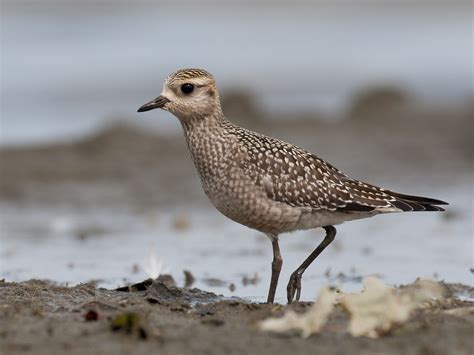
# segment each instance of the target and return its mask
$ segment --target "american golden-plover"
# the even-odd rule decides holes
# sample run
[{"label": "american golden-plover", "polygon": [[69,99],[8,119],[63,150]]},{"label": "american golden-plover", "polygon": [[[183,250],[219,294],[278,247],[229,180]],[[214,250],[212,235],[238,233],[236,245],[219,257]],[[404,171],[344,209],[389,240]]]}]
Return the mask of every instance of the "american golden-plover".
[{"label": "american golden-plover", "polygon": [[177,117],[182,125],[191,156],[200,177],[203,189],[214,206],[227,217],[241,224],[265,233],[272,242],[273,250],[272,273],[267,302],[273,303],[282,263],[278,240],[281,233],[320,227],[326,230],[326,237],[292,274],[287,287],[287,299],[289,303],[300,298],[302,276],[305,270],[334,239],[336,234],[335,225],[348,221],[372,216],[383,213],[409,211],[444,211],[440,206],[448,203],[436,199],[402,194],[388,190],[353,179],[310,152],[288,143],[240,127],[227,120],[223,113],[215,81],[210,73],[201,69],[182,69],[171,74],[166,79],[160,96],[140,107],[138,113],[158,108],[168,111]]}]

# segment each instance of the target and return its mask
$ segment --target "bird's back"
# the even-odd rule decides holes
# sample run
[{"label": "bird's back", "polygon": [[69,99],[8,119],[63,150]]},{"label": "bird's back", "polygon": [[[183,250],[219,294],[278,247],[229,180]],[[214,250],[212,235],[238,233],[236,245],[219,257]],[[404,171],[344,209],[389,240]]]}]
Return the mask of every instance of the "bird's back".
[{"label": "bird's back", "polygon": [[237,134],[241,143],[245,148],[247,158],[242,167],[246,173],[253,177],[256,183],[263,186],[269,197],[277,201],[283,202],[295,207],[309,207],[316,210],[345,211],[370,211],[375,212],[420,211],[443,210],[436,205],[447,204],[442,201],[429,198],[401,194],[385,189],[351,178],[330,164],[308,151],[286,142],[241,128]]}]

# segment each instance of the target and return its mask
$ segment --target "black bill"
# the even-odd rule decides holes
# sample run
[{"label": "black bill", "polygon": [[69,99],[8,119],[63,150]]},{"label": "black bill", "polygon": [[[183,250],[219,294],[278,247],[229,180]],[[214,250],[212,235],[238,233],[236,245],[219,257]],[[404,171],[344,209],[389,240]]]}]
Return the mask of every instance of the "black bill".
[{"label": "black bill", "polygon": [[170,102],[170,100],[165,97],[160,95],[160,96],[149,102],[141,106],[137,111],[138,112],[143,112],[151,110],[158,108],[162,108],[164,107],[166,103]]}]

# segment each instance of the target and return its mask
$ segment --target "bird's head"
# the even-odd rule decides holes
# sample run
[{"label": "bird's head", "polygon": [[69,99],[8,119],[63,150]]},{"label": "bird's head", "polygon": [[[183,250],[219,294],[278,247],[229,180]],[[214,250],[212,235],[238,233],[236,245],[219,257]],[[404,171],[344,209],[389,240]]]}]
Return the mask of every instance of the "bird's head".
[{"label": "bird's head", "polygon": [[165,81],[160,96],[140,107],[137,112],[149,111],[156,108],[160,108],[170,112],[184,122],[195,119],[203,118],[212,115],[221,111],[219,98],[214,78],[210,73],[202,69],[181,69],[169,75]]}]

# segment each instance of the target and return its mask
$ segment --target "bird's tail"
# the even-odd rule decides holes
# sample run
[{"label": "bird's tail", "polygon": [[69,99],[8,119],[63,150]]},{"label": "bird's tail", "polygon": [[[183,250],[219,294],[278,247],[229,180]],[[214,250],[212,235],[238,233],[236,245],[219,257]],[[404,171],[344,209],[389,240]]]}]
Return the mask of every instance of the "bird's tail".
[{"label": "bird's tail", "polygon": [[395,201],[391,201],[391,204],[395,207],[403,211],[444,211],[444,208],[438,206],[441,205],[449,205],[449,203],[440,200],[424,197],[409,195],[402,194],[390,191],[388,192],[391,196],[395,198]]}]

